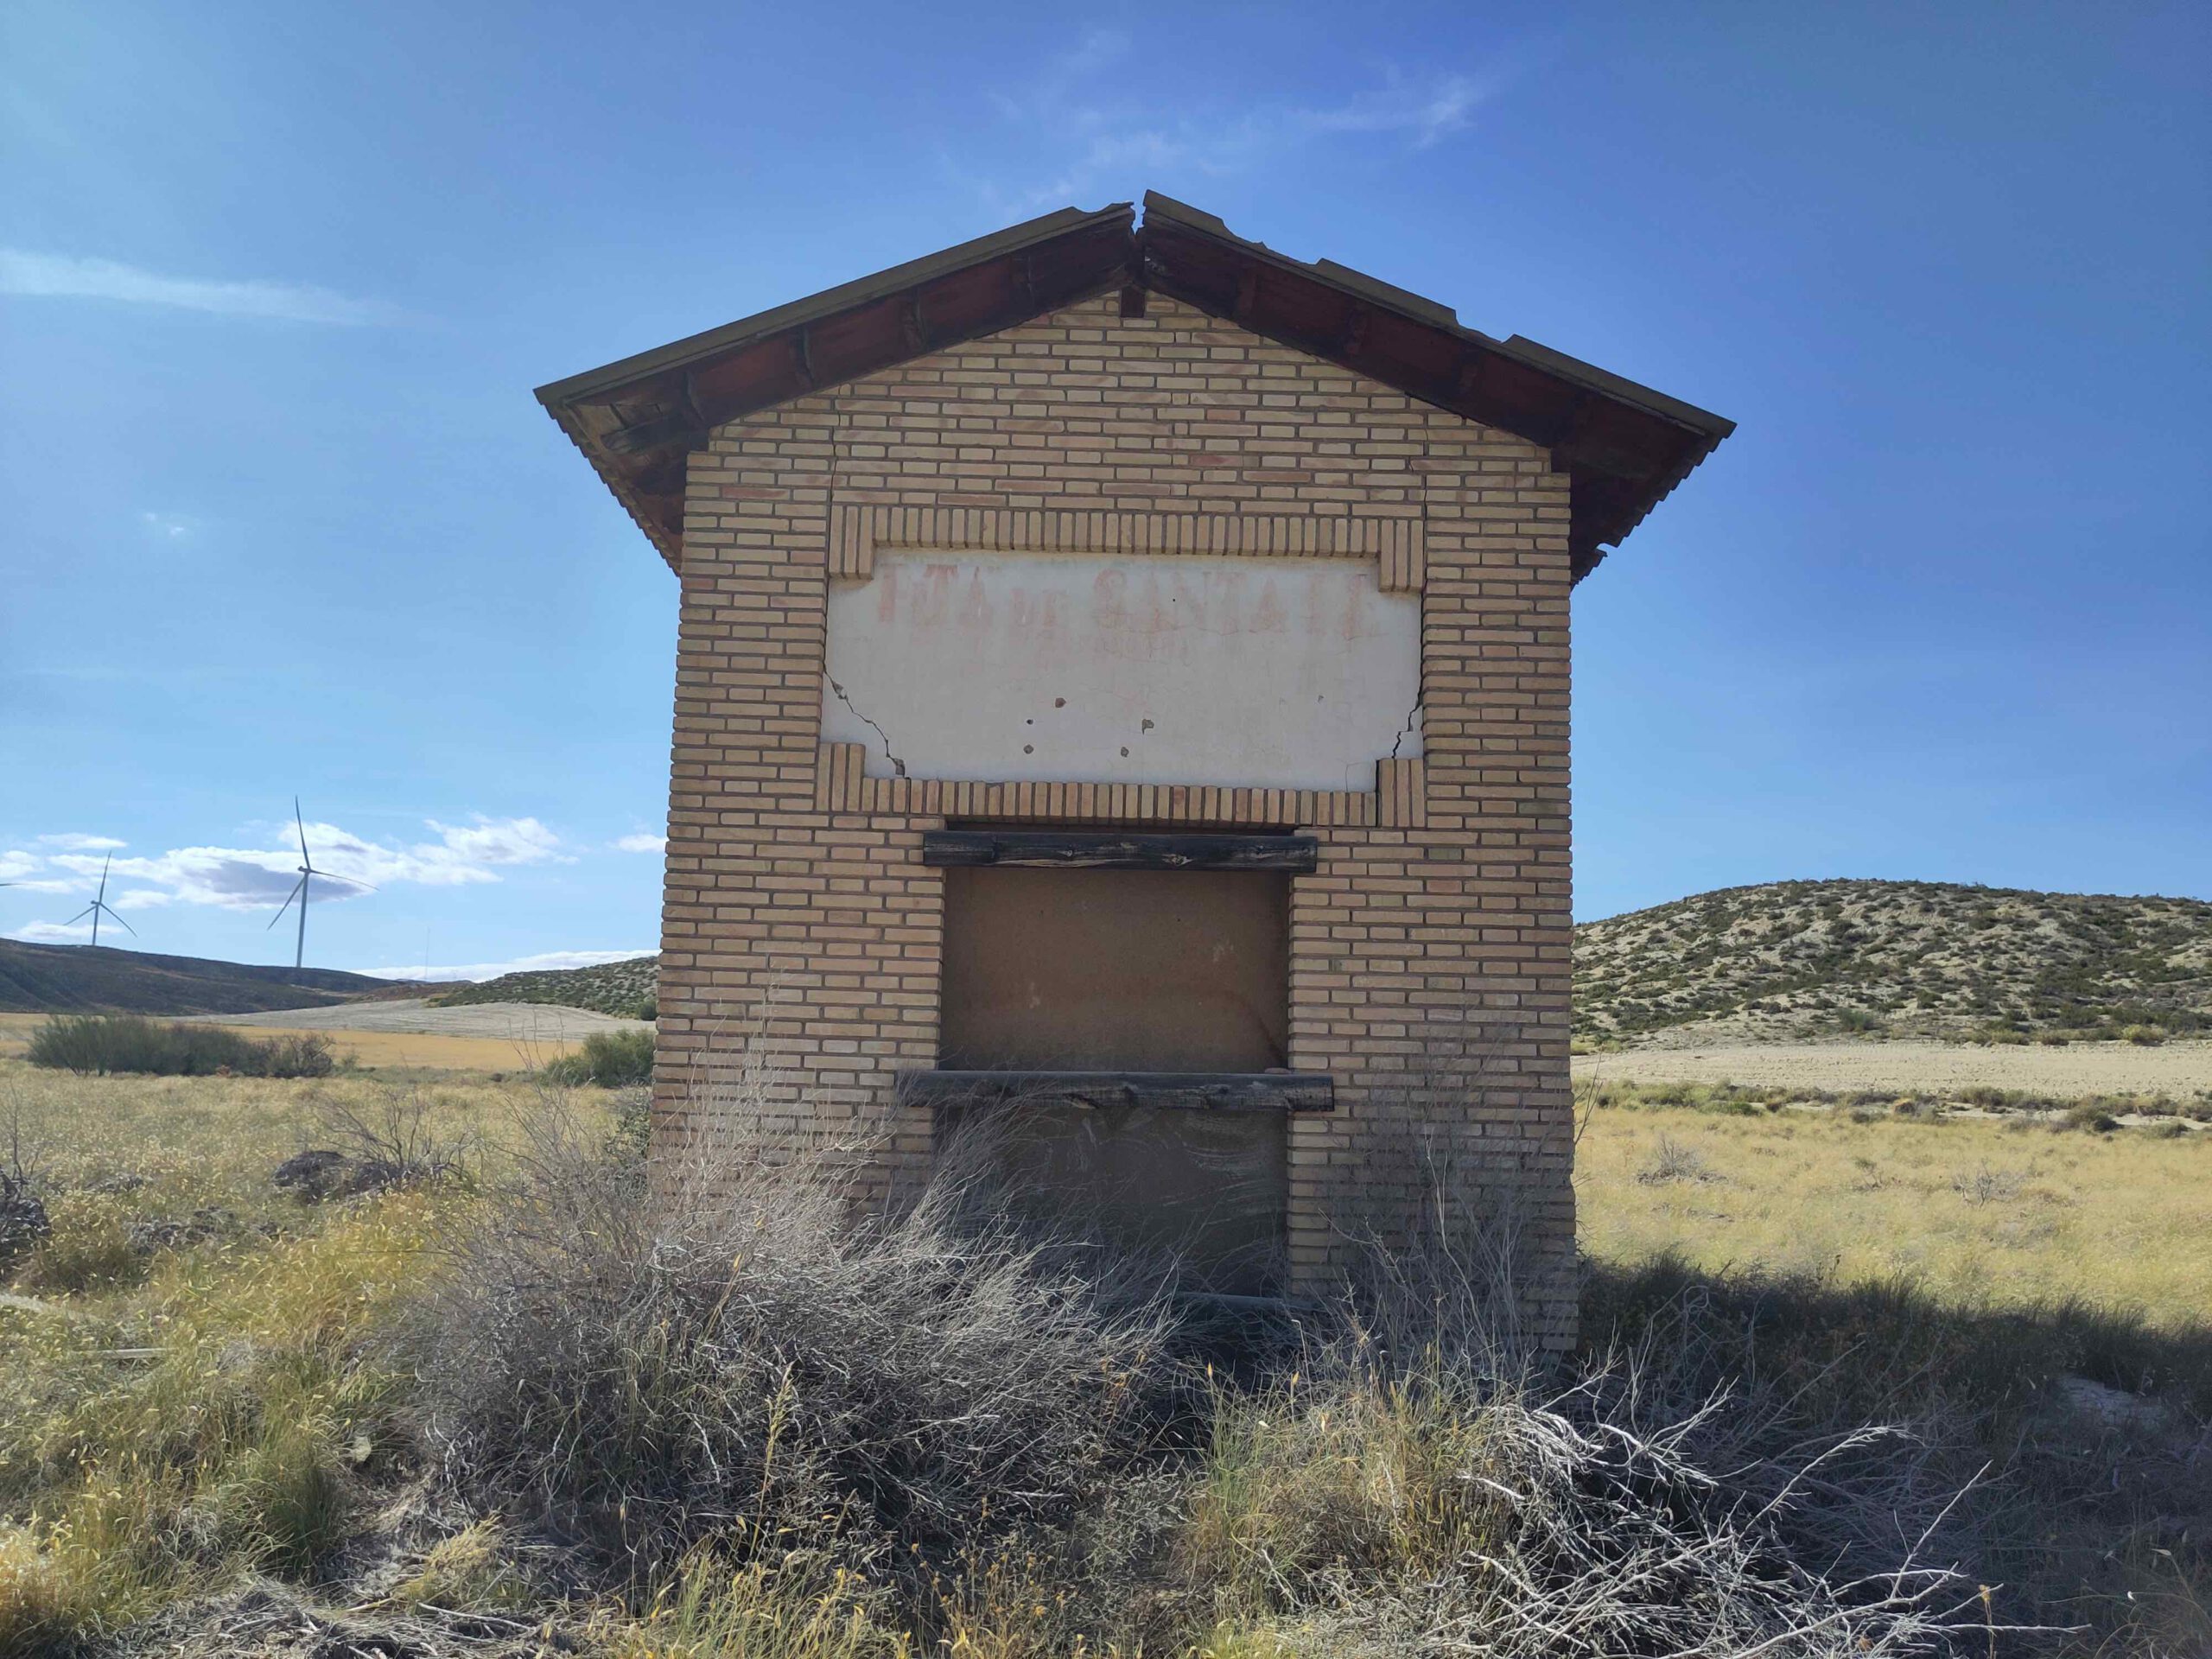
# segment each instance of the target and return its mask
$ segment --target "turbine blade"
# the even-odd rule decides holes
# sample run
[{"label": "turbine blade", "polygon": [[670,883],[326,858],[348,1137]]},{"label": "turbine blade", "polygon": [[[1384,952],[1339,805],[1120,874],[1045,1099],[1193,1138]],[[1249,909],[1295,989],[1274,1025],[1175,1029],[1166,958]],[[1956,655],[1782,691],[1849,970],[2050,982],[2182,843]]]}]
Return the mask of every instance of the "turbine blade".
[{"label": "turbine blade", "polygon": [[289,909],[294,899],[298,897],[308,879],[303,875],[268,925],[268,930],[272,930],[278,921],[282,920],[286,912]]},{"label": "turbine blade", "polygon": [[311,866],[311,858],[308,854],[304,835],[303,819],[301,813],[299,798],[296,797],[296,826],[297,827],[303,863]]},{"label": "turbine blade", "polygon": [[86,917],[93,914],[97,906],[88,906],[86,909],[72,917],[61,925],[71,926],[81,921]]},{"label": "turbine blade", "polygon": [[135,937],[135,931],[113,908],[103,905],[101,908],[105,914],[118,925],[121,926]]}]

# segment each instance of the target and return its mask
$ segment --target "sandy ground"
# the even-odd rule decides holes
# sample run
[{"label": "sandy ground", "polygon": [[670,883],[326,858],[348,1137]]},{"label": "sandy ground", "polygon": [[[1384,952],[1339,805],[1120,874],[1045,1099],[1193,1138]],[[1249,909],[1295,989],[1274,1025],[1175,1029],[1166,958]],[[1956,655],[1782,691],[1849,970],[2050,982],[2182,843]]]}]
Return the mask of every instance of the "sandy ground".
[{"label": "sandy ground", "polygon": [[199,1022],[277,1030],[389,1033],[499,1039],[506,1042],[573,1043],[595,1033],[652,1029],[650,1022],[617,1018],[593,1011],[556,1005],[496,1002],[433,1008],[423,998],[340,1004],[304,1009],[194,1017]]},{"label": "sandy ground", "polygon": [[1978,1084],[2029,1090],[2063,1098],[2101,1094],[2151,1093],[2184,1097],[2212,1088],[2212,1042],[2176,1042],[2152,1048],[2121,1043],[2075,1044],[2065,1046],[1985,1046],[1932,1042],[1892,1041],[1741,1045],[1638,1050],[1577,1057],[1573,1062],[1575,1077],[1643,1082],[1732,1082],[1845,1090],[1858,1089],[1936,1090]]}]

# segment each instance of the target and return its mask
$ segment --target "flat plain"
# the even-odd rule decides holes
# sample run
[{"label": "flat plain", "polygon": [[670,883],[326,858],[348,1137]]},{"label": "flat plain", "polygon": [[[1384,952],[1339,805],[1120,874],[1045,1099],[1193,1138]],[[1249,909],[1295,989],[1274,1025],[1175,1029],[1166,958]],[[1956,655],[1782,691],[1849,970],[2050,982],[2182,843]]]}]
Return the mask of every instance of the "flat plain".
[{"label": "flat plain", "polygon": [[[522,1072],[574,1050],[592,1031],[634,1026],[650,1030],[643,1022],[607,1020],[581,1030],[557,1019],[502,1020],[495,1016],[474,1024],[457,1018],[452,1030],[355,1027],[328,1021],[290,1023],[289,1016],[263,1014],[218,1021],[257,1039],[294,1035],[305,1029],[328,1036],[334,1053],[344,1065],[379,1070],[493,1074]],[[44,1014],[0,1013],[0,1058],[21,1058],[31,1033],[48,1017]],[[373,1010],[378,1004],[355,1004],[309,1013]],[[528,1015],[577,1014],[582,1011],[531,1007]],[[477,1014],[480,1008],[449,1010],[455,1016]],[[449,1011],[427,1010],[433,1017]]]},{"label": "flat plain", "polygon": [[1760,1084],[1840,1092],[1866,1090],[1944,1092],[1977,1085],[2037,1093],[2064,1100],[2094,1096],[2162,1095],[2181,1098],[2212,1090],[2212,1041],[2171,1041],[2152,1047],[2118,1042],[2004,1046],[1918,1040],[1844,1040],[1641,1046],[1577,1056],[1573,1063],[1577,1083],[1604,1081]]},{"label": "flat plain", "polygon": [[2098,1132],[2021,1113],[1980,1117],[1941,1112],[1734,1109],[1634,1102],[1593,1108],[1576,1154],[1582,1250],[1594,1262],[1630,1271],[1668,1257],[1705,1272],[1854,1287],[1902,1286],[1961,1317],[2081,1305],[2151,1330],[2176,1332],[2212,1329],[2212,1135],[2169,1118],[2165,1126]]},{"label": "flat plain", "polygon": [[579,1041],[594,1033],[651,1028],[648,1020],[620,1018],[584,1007],[539,1002],[480,1002],[447,1007],[415,998],[334,1004],[324,1007],[251,1014],[198,1016],[201,1022],[279,1030],[397,1033],[481,1039],[531,1043]]}]

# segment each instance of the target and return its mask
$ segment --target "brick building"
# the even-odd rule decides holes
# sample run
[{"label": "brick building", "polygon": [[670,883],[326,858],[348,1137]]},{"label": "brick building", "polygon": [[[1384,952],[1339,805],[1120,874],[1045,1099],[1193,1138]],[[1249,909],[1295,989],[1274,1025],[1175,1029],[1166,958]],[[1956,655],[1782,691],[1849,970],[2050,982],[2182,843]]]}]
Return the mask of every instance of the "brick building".
[{"label": "brick building", "polygon": [[1464,330],[1449,309],[1334,264],[1290,261],[1183,205],[1147,195],[1143,210],[1065,211],[543,389],[538,394],[682,580],[661,977],[658,1144],[678,1157],[684,1116],[713,1104],[750,1033],[776,1069],[772,1130],[859,1122],[882,1135],[887,1179],[923,1170],[953,1122],[991,1113],[1013,1168],[1042,1192],[1088,1194],[1108,1225],[1183,1249],[1198,1281],[1237,1291],[1319,1283],[1357,1235],[1402,1236],[1436,1179],[1477,1213],[1511,1211],[1523,1236],[1529,1312],[1549,1342],[1571,1339],[1569,622],[1571,588],[1731,430],[1730,423],[1535,345]]}]

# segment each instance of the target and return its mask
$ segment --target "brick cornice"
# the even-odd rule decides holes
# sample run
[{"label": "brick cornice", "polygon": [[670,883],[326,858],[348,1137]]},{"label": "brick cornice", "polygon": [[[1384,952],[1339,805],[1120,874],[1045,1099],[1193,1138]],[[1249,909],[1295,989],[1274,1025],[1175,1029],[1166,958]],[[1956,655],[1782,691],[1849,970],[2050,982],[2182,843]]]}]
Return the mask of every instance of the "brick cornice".
[{"label": "brick cornice", "polygon": [[881,503],[839,503],[831,509],[828,533],[828,570],[832,579],[868,579],[877,548],[1006,552],[1065,552],[1376,559],[1382,592],[1419,593],[1426,575],[1421,521],[1405,516],[1261,515],[905,506]]}]

